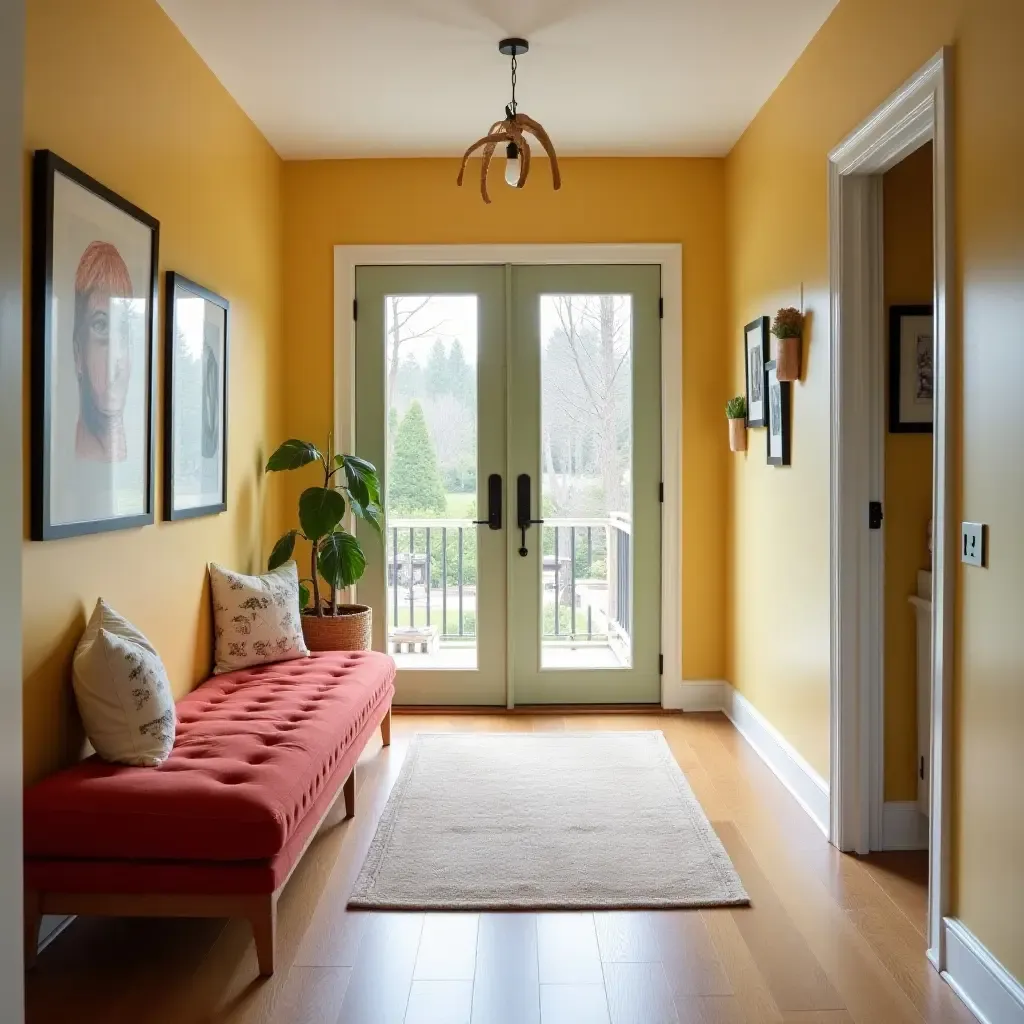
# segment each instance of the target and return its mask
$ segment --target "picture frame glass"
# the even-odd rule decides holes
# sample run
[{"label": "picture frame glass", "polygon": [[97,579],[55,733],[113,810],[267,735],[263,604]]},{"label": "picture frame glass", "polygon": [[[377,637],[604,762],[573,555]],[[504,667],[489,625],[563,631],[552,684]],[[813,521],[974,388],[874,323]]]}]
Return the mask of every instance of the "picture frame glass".
[{"label": "picture frame glass", "polygon": [[899,351],[900,367],[898,386],[899,422],[903,424],[931,424],[933,420],[933,318],[929,315],[913,315],[900,317]]},{"label": "picture frame glass", "polygon": [[219,508],[225,504],[225,376],[227,369],[227,309],[191,290],[179,280],[175,282],[173,298],[173,355],[168,372],[173,372],[173,433],[170,457],[173,461],[172,488],[172,508],[174,512]]},{"label": "picture frame glass", "polygon": [[765,349],[765,328],[762,317],[745,327],[745,340],[747,420],[748,426],[764,426],[767,422],[765,398],[765,363],[767,356]]},{"label": "picture frame glass", "polygon": [[150,511],[150,425],[151,421],[153,229],[55,169],[53,183],[52,249],[49,348],[49,429],[45,438],[48,470],[48,520],[53,526],[62,527],[141,516]]},{"label": "picture frame glass", "polygon": [[783,433],[784,427],[782,401],[782,388],[777,376],[774,362],[768,363],[767,379],[768,423],[768,451],[769,459],[781,461],[784,451]]}]

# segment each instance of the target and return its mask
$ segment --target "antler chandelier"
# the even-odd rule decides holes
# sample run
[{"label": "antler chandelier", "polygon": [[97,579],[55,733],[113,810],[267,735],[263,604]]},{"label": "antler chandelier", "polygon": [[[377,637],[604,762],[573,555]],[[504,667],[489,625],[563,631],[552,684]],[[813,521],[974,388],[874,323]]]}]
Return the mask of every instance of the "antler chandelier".
[{"label": "antler chandelier", "polygon": [[468,159],[475,150],[482,147],[481,194],[485,203],[491,203],[487,188],[487,176],[491,160],[498,145],[504,143],[506,147],[505,181],[512,187],[523,188],[529,175],[531,150],[523,132],[529,132],[538,140],[550,159],[554,190],[560,189],[560,173],[554,148],[546,131],[538,122],[518,111],[515,93],[518,55],[527,53],[529,45],[525,39],[509,38],[499,42],[499,52],[511,57],[512,98],[505,108],[505,118],[493,124],[486,136],[473,143],[465,152],[456,183],[462,185]]}]

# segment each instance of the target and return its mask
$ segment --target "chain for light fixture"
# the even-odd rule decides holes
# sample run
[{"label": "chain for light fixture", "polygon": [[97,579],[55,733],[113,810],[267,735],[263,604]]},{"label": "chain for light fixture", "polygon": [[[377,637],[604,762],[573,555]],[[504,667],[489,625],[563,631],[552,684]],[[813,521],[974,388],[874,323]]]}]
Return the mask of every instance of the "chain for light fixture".
[{"label": "chain for light fixture", "polygon": [[554,189],[560,189],[560,173],[554,148],[547,133],[539,123],[518,111],[516,95],[518,56],[527,52],[530,46],[525,39],[509,38],[499,42],[499,52],[511,57],[511,79],[512,93],[511,102],[505,106],[505,118],[493,124],[487,135],[473,143],[465,152],[456,183],[461,186],[468,158],[477,148],[482,148],[481,193],[485,203],[491,203],[487,188],[487,173],[497,145],[506,143],[506,157],[505,180],[513,187],[522,188],[525,184],[530,168],[531,151],[524,134],[526,130],[538,140],[550,159]]}]

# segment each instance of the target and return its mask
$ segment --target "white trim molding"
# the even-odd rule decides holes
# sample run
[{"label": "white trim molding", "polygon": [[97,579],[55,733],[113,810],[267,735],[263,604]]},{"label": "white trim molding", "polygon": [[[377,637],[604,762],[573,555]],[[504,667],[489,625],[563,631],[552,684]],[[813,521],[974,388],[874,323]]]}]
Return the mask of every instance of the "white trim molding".
[{"label": "white trim molding", "polygon": [[941,975],[982,1024],[1024,1024],[1024,987],[957,918],[946,917],[942,921],[946,964]]},{"label": "white trim molding", "polygon": [[355,294],[355,275],[357,266],[492,264],[496,265],[647,264],[660,266],[663,315],[661,322],[662,466],[664,493],[662,508],[661,651],[663,657],[662,706],[673,708],[678,697],[669,681],[682,679],[682,452],[682,249],[680,244],[494,244],[466,245],[336,245],[334,251],[334,429],[340,450],[350,450],[354,433],[354,376],[355,326],[352,313]]},{"label": "white trim molding", "polygon": [[663,680],[663,707],[667,710],[680,710],[686,712],[722,712],[725,707],[725,689],[729,686],[724,680],[682,680],[671,684]]},{"label": "white trim molding", "polygon": [[917,800],[912,801],[887,801],[882,806],[881,834],[879,844],[872,849],[891,850],[926,850],[928,846],[928,818],[920,812]]},{"label": "white trim molding", "polygon": [[829,790],[826,782],[752,703],[730,685],[721,683],[723,702],[722,709],[737,729],[827,837],[829,832]]},{"label": "white trim molding", "polygon": [[883,846],[885,828],[882,765],[884,675],[882,663],[884,532],[867,529],[867,502],[882,499],[884,436],[883,390],[884,330],[880,276],[882,263],[880,175],[927,142],[933,141],[933,163],[935,404],[933,446],[933,693],[931,739],[930,876],[928,934],[929,957],[939,970],[943,967],[941,922],[949,909],[949,825],[953,614],[955,573],[947,569],[953,554],[953,439],[950,435],[950,399],[955,391],[950,288],[954,279],[953,247],[950,52],[943,48],[828,156],[831,318],[830,605],[831,627],[830,716],[830,839],[838,848],[863,853]]}]

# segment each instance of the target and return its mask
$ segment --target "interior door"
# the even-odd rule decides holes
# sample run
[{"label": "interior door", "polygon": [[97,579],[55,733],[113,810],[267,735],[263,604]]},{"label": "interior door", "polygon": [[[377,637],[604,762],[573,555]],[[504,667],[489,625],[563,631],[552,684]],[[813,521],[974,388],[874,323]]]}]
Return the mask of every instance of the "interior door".
[{"label": "interior door", "polygon": [[658,703],[660,699],[661,489],[660,268],[656,266],[544,266],[515,266],[511,272],[511,336],[509,404],[509,480],[515,508],[509,536],[510,681],[514,703]]},{"label": "interior door", "polygon": [[360,523],[358,529],[368,560],[365,574],[358,586],[358,598],[374,608],[373,647],[393,654],[397,660],[396,703],[407,705],[506,705],[506,639],[507,531],[505,358],[506,354],[506,269],[500,266],[360,267],[356,271],[355,451],[382,471],[386,536],[382,544]]}]

